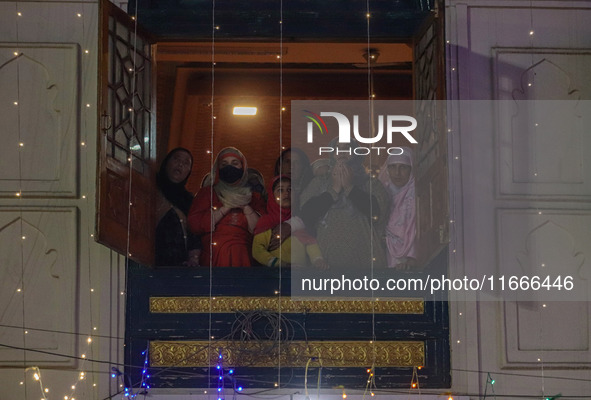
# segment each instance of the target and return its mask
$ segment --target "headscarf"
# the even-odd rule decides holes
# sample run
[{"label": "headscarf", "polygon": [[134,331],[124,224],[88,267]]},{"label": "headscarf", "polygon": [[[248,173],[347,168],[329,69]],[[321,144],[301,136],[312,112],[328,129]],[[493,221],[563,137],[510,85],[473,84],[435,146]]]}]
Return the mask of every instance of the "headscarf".
[{"label": "headscarf", "polygon": [[[157,186],[166,199],[174,206],[181,210],[185,215],[188,214],[194,196],[184,188],[191,173],[193,163],[193,159],[192,155],[188,149],[179,147],[170,151],[162,162],[159,170],[156,175],[156,180]],[[191,157],[191,168],[186,178],[181,182],[175,183],[170,180],[166,172],[166,168],[167,164],[173,155],[180,151],[184,151]]]},{"label": "headscarf", "polygon": [[327,158],[319,158],[312,162],[311,166],[313,171],[314,176],[316,176],[316,171],[320,168],[327,166],[331,167],[330,166],[330,160]]},{"label": "headscarf", "polygon": [[258,193],[262,196],[265,201],[267,200],[267,194],[264,183],[264,178],[260,171],[254,168],[248,168],[248,176],[247,183],[248,185],[254,193]]},{"label": "headscarf", "polygon": [[[226,147],[219,152],[214,163],[210,176],[209,183],[213,182],[213,188],[223,205],[230,208],[235,208],[244,206],[250,203],[252,196],[251,188],[247,185],[248,177],[248,168],[246,160],[243,154],[237,149],[233,147]],[[231,184],[219,179],[220,164],[223,159],[230,156],[236,157],[241,160],[243,173],[240,179]]]},{"label": "headscarf", "polygon": [[282,151],[280,155],[275,164],[274,174],[277,176],[281,174],[285,174],[285,171],[281,171],[281,162],[285,156],[289,153],[296,153],[299,155],[303,165],[302,173],[297,182],[295,180],[292,173],[292,189],[295,191],[299,191],[303,190],[308,183],[312,180],[313,174],[310,163],[309,158],[304,151],[299,148],[294,147],[290,147]]},{"label": "headscarf", "polygon": [[[379,171],[379,179],[388,190],[392,197],[391,212],[386,230],[387,234],[386,238],[389,255],[389,264],[392,257],[398,259],[404,257],[414,257],[414,242],[416,234],[416,219],[415,188],[414,169],[411,169],[409,181],[403,187],[397,187],[391,182],[388,170],[388,166],[394,164],[404,164],[413,167],[412,156],[412,150],[407,147],[402,147],[403,151],[401,155],[390,155]],[[396,265],[388,265],[392,267]]]},{"label": "headscarf", "polygon": [[274,198],[267,200],[266,213],[260,217],[255,228],[254,233],[255,235],[273,228],[281,223],[285,222],[291,218],[291,208],[281,208],[274,196],[273,189],[276,183],[277,183],[281,180],[289,180],[291,183],[291,178],[285,175],[281,175],[273,178],[270,183],[267,189],[268,193]]}]

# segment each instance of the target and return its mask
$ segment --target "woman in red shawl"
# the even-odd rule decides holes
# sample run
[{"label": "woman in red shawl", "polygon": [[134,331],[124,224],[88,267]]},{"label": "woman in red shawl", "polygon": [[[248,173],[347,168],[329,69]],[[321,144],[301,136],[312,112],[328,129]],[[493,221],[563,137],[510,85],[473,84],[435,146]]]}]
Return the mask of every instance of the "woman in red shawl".
[{"label": "woman in red shawl", "polygon": [[248,177],[248,171],[246,159],[238,149],[232,147],[228,147],[220,151],[215,161],[208,185],[199,190],[193,202],[188,217],[189,226],[194,233],[200,235],[203,246],[200,263],[203,266],[220,266],[225,267],[252,266],[251,252],[253,232],[261,213],[265,208],[264,202],[258,193],[253,193],[247,183]]}]

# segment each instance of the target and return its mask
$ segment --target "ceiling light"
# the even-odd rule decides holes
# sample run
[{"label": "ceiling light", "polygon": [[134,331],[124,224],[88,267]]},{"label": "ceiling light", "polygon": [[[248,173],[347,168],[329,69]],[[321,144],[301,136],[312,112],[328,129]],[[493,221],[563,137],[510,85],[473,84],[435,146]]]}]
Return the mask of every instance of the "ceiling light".
[{"label": "ceiling light", "polygon": [[233,110],[233,115],[242,115],[253,116],[257,114],[257,107],[234,107]]}]

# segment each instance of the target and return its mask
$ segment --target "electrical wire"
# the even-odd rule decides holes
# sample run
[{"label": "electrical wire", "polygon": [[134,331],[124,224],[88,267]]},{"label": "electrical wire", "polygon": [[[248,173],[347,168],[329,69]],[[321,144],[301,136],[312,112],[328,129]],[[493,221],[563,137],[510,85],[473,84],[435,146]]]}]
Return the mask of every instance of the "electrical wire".
[{"label": "electrical wire", "polygon": [[67,335],[88,337],[90,336],[94,338],[100,338],[120,340],[124,340],[124,338],[116,336],[104,335],[87,333],[80,333],[68,331],[57,330],[38,328],[26,327],[18,326],[14,325],[0,324],[0,327],[4,328],[17,329],[24,329],[28,331],[33,331],[49,333],[55,333]]}]

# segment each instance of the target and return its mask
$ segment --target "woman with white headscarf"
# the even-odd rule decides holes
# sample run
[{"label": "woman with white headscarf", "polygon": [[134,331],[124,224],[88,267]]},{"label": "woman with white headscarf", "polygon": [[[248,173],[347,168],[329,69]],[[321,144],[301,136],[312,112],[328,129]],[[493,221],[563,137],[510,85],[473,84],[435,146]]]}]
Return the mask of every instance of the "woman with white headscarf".
[{"label": "woman with white headscarf", "polygon": [[189,226],[194,233],[201,236],[203,247],[201,255],[201,265],[230,267],[241,266],[251,266],[253,263],[251,255],[253,232],[260,215],[265,210],[265,202],[258,193],[254,192],[248,184],[248,168],[245,156],[237,149],[230,146],[221,150],[216,159],[209,179],[199,191],[194,200],[188,218]]},{"label": "woman with white headscarf", "polygon": [[380,170],[379,179],[388,191],[391,197],[391,203],[390,214],[386,228],[386,244],[388,255],[388,268],[408,269],[416,265],[416,248],[415,244],[416,230],[416,213],[415,184],[412,159],[412,150],[404,146],[401,155],[390,155]]}]

